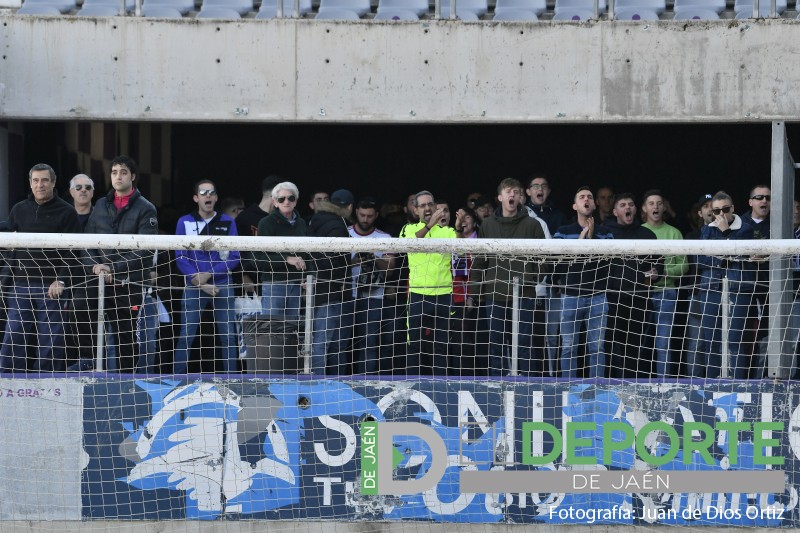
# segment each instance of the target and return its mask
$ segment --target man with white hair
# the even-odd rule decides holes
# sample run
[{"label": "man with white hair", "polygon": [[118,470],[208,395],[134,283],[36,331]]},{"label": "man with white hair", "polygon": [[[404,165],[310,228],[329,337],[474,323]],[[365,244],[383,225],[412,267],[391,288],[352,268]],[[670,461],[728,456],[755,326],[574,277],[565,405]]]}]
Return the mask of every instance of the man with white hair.
[{"label": "man with white hair", "polygon": [[92,203],[94,191],[94,184],[92,179],[85,174],[78,174],[70,180],[69,187],[69,192],[73,200],[73,204],[82,228],[85,228],[92,210]]}]

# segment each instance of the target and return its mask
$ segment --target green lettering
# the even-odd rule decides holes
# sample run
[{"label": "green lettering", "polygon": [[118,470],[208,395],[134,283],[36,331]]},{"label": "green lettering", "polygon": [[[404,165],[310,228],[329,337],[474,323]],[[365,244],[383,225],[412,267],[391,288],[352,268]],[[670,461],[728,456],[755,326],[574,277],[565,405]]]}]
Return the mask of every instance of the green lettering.
[{"label": "green lettering", "polygon": [[720,422],[716,424],[716,429],[719,431],[728,431],[728,451],[729,465],[738,465],[739,431],[749,431],[751,428],[751,424],[746,422]]},{"label": "green lettering", "polygon": [[596,430],[596,424],[593,422],[567,422],[567,434],[565,439],[567,443],[565,452],[566,454],[565,463],[573,465],[588,465],[597,464],[597,459],[594,453],[588,456],[576,456],[575,453],[577,447],[593,447],[593,437],[583,438],[576,436],[577,432],[587,430],[592,431]]},{"label": "green lettering", "polygon": [[[708,424],[700,422],[685,422],[683,426],[683,463],[687,465],[692,464],[692,452],[697,451],[702,457],[704,462],[709,465],[716,464],[709,451],[709,447],[713,445],[714,437],[714,429]],[[697,441],[693,441],[693,431],[698,431],[702,433],[701,440]]]},{"label": "green lettering", "polygon": [[[643,426],[637,434],[635,440],[635,445],[637,453],[641,459],[655,466],[661,466],[670,462],[677,456],[680,445],[680,439],[676,431],[671,425],[661,421],[654,421]],[[660,456],[651,455],[646,446],[646,439],[649,433],[656,431],[666,433],[669,438],[670,443],[669,448],[665,454]]]},{"label": "green lettering", "polygon": [[368,495],[378,495],[377,459],[377,449],[378,423],[374,421],[364,421],[361,425],[361,465],[360,488],[361,494]]},{"label": "green lettering", "polygon": [[[606,422],[603,426],[603,465],[611,465],[613,462],[612,458],[614,450],[621,451],[630,448],[634,441],[634,434],[633,429],[628,423],[622,422]],[[624,434],[622,440],[614,441],[614,432],[620,432]]]},{"label": "green lettering", "polygon": [[[542,465],[555,462],[561,453],[563,444],[561,435],[558,429],[551,424],[543,422],[524,422],[522,425],[522,464],[527,465]],[[553,449],[548,453],[541,457],[532,455],[532,432],[539,431],[550,435],[553,442]],[[542,434],[542,442],[545,438]]]},{"label": "green lettering", "polygon": [[759,465],[784,465],[784,456],[778,456],[766,455],[765,448],[772,448],[780,445],[779,439],[775,438],[764,438],[762,431],[780,431],[784,429],[782,422],[754,422],[753,427],[754,459],[754,464]]}]

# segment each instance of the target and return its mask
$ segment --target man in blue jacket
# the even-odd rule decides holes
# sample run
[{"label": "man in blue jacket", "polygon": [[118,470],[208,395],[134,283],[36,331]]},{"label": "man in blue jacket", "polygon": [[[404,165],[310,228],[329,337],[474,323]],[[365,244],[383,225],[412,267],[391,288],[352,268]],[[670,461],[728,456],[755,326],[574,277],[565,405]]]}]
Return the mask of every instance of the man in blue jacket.
[{"label": "man in blue jacket", "polygon": [[[578,343],[582,323],[586,323],[586,354],[589,361],[589,367],[586,377],[606,377],[606,356],[604,342],[608,313],[608,304],[606,296],[610,272],[610,261],[605,259],[583,261],[565,261],[556,265],[554,282],[562,288],[561,336],[562,340],[561,365],[561,377],[578,377]],[[563,226],[556,231],[553,238],[576,239],[606,239],[614,237],[608,228],[595,222],[594,214],[596,206],[593,194],[588,187],[582,187],[575,193],[573,208],[576,212],[576,222]]]},{"label": "man in blue jacket", "polygon": [[[723,326],[721,322],[722,290],[723,279],[727,277],[729,282],[729,299],[731,304],[728,342],[732,367],[729,376],[738,379],[747,379],[750,367],[750,356],[742,341],[748,312],[754,293],[756,278],[756,265],[746,257],[732,256],[698,256],[698,287],[697,296],[702,310],[700,338],[695,351],[687,354],[690,375],[694,377],[720,378],[721,358],[725,350],[721,343],[721,333]],[[720,190],[712,199],[712,210],[715,220],[701,229],[701,240],[738,240],[753,239],[753,228],[735,214],[731,196]]]},{"label": "man in blue jacket", "polygon": [[[181,327],[175,351],[173,370],[175,374],[187,373],[188,351],[192,346],[200,321],[201,311],[213,305],[213,313],[223,355],[223,367],[226,372],[235,372],[237,368],[238,348],[234,331],[234,297],[231,273],[240,263],[239,251],[224,251],[195,249],[187,250],[176,250],[176,263],[186,280],[181,317]],[[197,205],[197,210],[180,218],[177,224],[176,235],[205,236],[238,236],[235,220],[228,215],[214,211],[219,196],[212,180],[201,180],[195,184],[193,200]]]}]

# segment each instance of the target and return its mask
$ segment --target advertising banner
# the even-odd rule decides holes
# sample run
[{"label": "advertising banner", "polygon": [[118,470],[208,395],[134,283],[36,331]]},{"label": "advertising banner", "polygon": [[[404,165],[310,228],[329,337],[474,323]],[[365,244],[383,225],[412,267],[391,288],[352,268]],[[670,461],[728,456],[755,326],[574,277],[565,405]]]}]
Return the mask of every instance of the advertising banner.
[{"label": "advertising banner", "polygon": [[100,519],[187,519],[250,518],[331,520],[418,520],[473,523],[626,524],[681,524],[762,527],[797,527],[797,475],[800,457],[800,388],[770,382],[636,383],[594,382],[354,381],[248,380],[246,381],[107,381],[84,385],[84,447],[92,451],[83,478],[83,517]]}]

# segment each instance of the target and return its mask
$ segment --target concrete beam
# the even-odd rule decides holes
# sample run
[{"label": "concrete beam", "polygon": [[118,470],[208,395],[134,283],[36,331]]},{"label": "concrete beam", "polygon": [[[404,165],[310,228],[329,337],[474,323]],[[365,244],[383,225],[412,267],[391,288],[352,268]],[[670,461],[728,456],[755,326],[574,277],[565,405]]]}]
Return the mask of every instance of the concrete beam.
[{"label": "concrete beam", "polygon": [[800,85],[800,66],[789,59],[800,53],[795,20],[758,20],[561,23],[465,23],[433,20],[408,23],[365,21],[262,20],[220,21],[187,19],[157,20],[129,17],[96,18],[15,16],[0,14],[0,119],[271,122],[492,123],[500,122],[593,123],[797,120],[800,116],[800,103],[795,88]]}]

